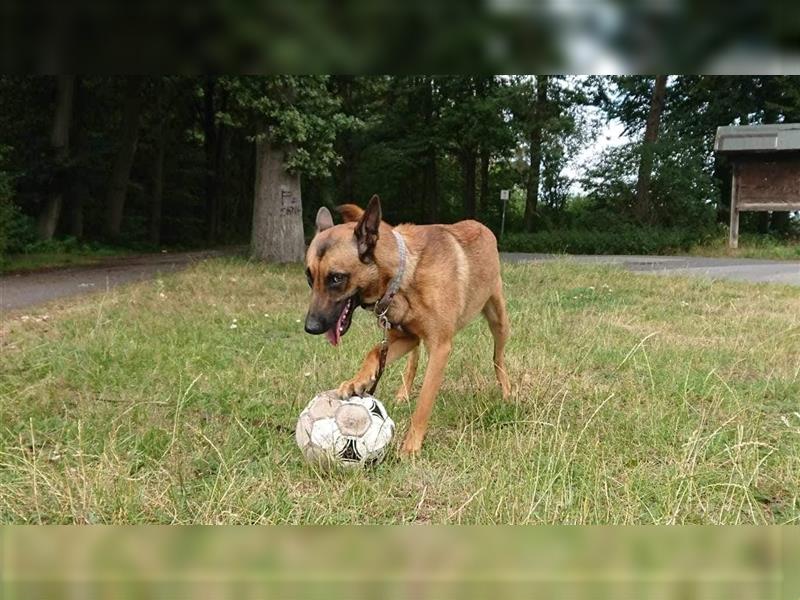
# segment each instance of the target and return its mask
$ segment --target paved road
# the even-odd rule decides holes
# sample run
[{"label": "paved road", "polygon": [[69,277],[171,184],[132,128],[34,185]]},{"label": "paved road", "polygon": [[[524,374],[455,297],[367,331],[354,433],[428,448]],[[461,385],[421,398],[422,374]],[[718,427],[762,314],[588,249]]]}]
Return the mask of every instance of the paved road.
[{"label": "paved road", "polygon": [[573,255],[566,257],[559,255],[516,253],[502,253],[503,259],[510,262],[539,262],[564,258],[585,264],[598,264],[617,265],[636,272],[644,272],[662,275],[684,275],[697,276],[715,279],[726,279],[758,283],[763,282],[779,283],[800,286],[800,261],[780,261],[753,259],[688,257],[682,256],[637,256],[605,255],[601,256]]},{"label": "paved road", "polygon": [[230,254],[230,251],[214,250],[212,251],[169,253],[110,259],[97,265],[84,266],[21,274],[0,276],[0,317],[6,311],[24,308],[59,298],[106,290],[122,284],[154,278],[160,274],[178,271],[200,260]]}]

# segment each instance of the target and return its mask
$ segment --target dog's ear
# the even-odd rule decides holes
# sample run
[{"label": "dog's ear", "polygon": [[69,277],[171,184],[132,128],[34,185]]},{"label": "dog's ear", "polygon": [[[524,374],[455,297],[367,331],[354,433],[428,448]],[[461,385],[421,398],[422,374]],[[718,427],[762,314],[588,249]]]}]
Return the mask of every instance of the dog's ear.
[{"label": "dog's ear", "polygon": [[325,207],[321,207],[318,211],[316,218],[316,227],[317,233],[333,227],[333,219],[331,214],[329,210]]},{"label": "dog's ear", "polygon": [[380,200],[377,195],[373,195],[357,224],[354,231],[358,249],[359,259],[364,263],[372,262],[374,249],[379,236],[379,227],[381,222],[382,214]]},{"label": "dog's ear", "polygon": [[362,216],[365,210],[354,204],[342,204],[344,205],[337,206],[335,210],[342,216],[344,222],[357,222]]}]

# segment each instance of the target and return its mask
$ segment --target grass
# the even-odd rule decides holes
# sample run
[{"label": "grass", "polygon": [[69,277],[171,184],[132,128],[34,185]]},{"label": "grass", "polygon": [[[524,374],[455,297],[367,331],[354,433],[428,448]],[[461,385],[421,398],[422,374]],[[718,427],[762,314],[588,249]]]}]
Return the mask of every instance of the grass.
[{"label": "grass", "polygon": [[[421,456],[413,461],[400,461],[394,451],[384,464],[365,472],[320,474],[304,464],[292,438],[295,418],[315,392],[333,387],[355,371],[366,348],[380,338],[373,319],[361,310],[338,350],[301,331],[308,293],[300,268],[269,267],[233,259],[217,259],[174,276],[5,317],[0,326],[0,523],[325,523],[790,523],[800,518],[800,292],[795,288],[660,277],[566,263],[503,267],[512,327],[507,361],[515,392],[504,402],[493,380],[489,332],[478,320],[458,336]],[[414,405],[392,402],[402,366],[390,366],[378,391],[399,426],[398,445]]]},{"label": "grass", "polygon": [[119,257],[130,255],[131,251],[105,248],[101,250],[77,250],[67,253],[60,251],[52,251],[15,254],[9,255],[0,260],[0,273],[7,272],[19,272],[32,271],[44,269],[97,264],[110,257]]},{"label": "grass", "polygon": [[715,238],[703,244],[693,246],[688,253],[696,256],[719,257],[731,257],[761,259],[788,260],[800,260],[800,240],[782,240],[769,236],[761,235],[741,234],[739,242],[739,247],[733,250],[729,249],[727,235],[723,238]]}]

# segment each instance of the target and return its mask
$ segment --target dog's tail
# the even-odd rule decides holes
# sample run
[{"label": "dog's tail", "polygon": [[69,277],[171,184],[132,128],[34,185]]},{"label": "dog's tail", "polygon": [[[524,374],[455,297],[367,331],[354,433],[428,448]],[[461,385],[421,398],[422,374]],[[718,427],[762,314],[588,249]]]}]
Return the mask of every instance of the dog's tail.
[{"label": "dog's tail", "polygon": [[342,216],[344,222],[356,222],[360,219],[364,212],[364,209],[354,204],[344,204],[336,207],[336,211]]}]

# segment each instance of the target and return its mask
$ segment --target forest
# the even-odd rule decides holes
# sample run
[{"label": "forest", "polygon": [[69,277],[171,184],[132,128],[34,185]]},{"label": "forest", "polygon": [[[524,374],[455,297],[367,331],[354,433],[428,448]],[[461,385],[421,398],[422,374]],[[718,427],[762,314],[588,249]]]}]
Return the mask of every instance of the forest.
[{"label": "forest", "polygon": [[[676,251],[721,232],[728,221],[730,166],[712,151],[717,125],[800,122],[800,78],[779,76],[425,76],[58,76],[0,77],[0,253],[14,254],[47,249],[110,246],[146,251],[163,247],[186,248],[249,243],[254,256],[277,262],[300,260],[317,208],[348,202],[364,203],[375,193],[381,197],[386,221],[428,223],[476,218],[500,234],[502,206],[500,190],[511,190],[501,246],[510,250],[603,253]],[[787,213],[744,213],[741,231],[786,238],[798,237],[798,220]]]}]

